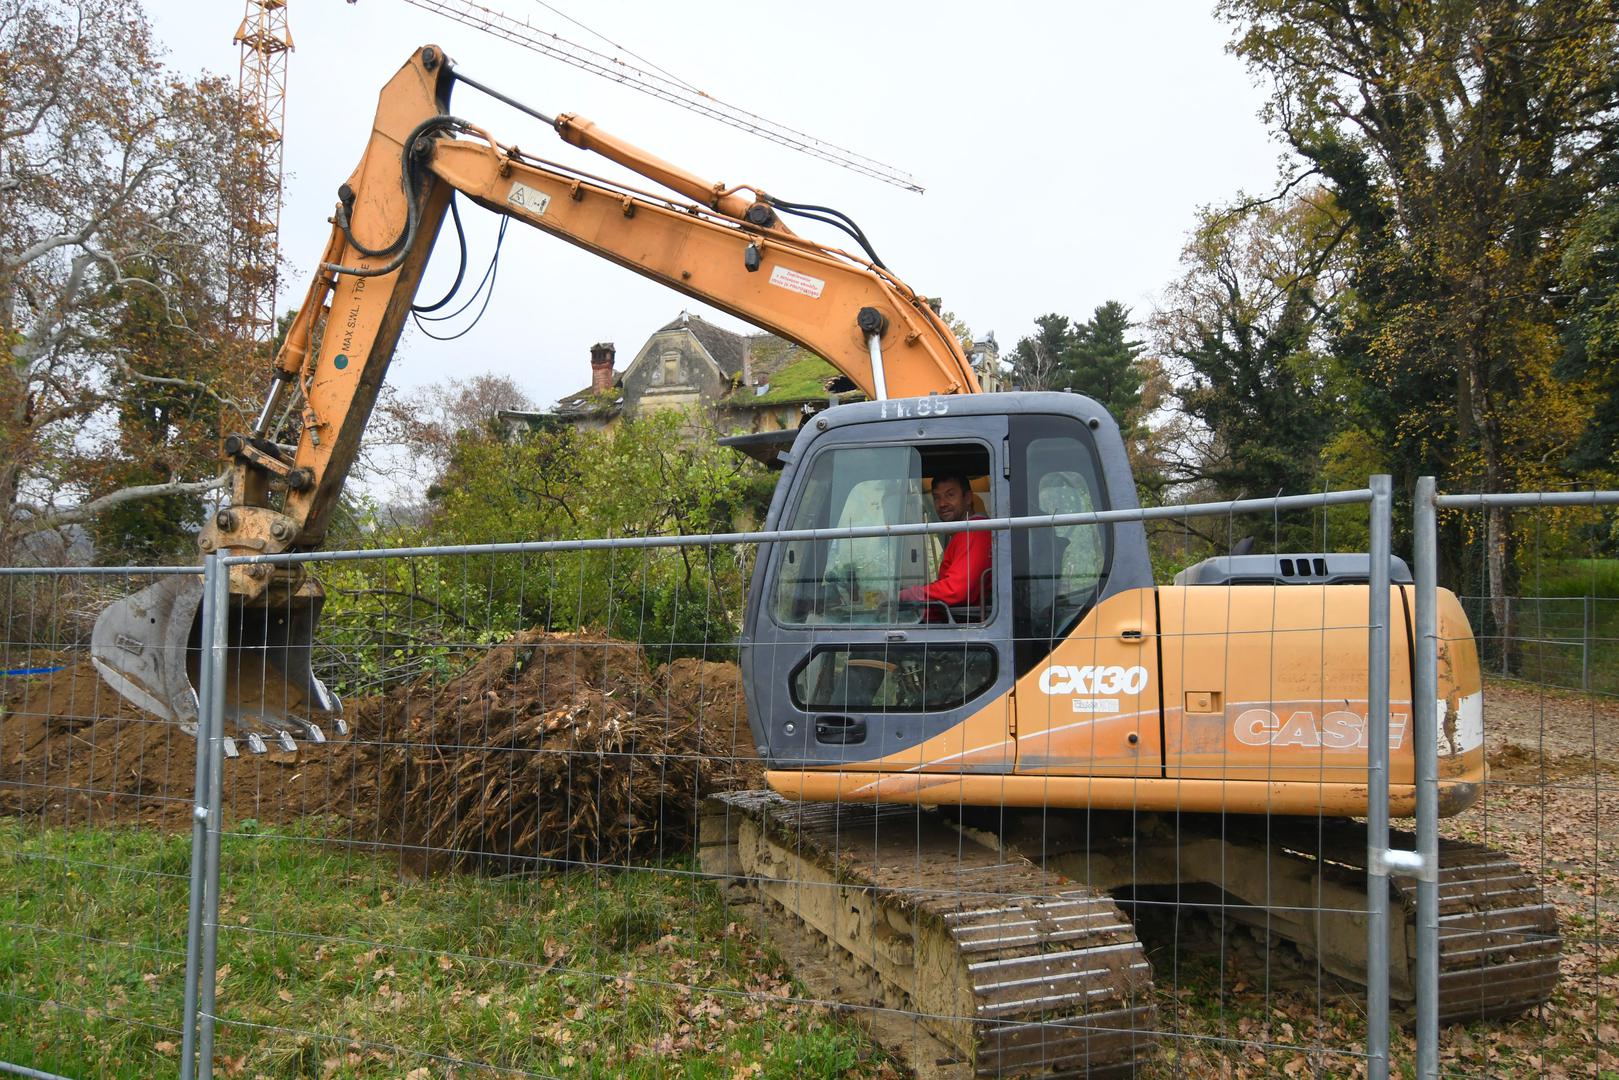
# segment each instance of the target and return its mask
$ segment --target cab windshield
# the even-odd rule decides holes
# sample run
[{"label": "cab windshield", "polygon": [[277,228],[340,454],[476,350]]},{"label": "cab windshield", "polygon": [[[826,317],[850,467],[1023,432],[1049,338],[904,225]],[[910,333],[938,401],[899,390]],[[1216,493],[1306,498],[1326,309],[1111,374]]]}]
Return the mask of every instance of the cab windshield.
[{"label": "cab windshield", "polygon": [[[884,535],[788,542],[778,567],[773,599],[776,620],[785,624],[903,624],[962,621],[968,612],[929,609],[940,606],[901,598],[901,593],[935,581],[949,536]],[[985,513],[983,487],[990,468],[988,450],[980,444],[954,444],[921,448],[905,445],[839,447],[817,455],[788,529],[860,529],[939,520],[931,493],[933,479],[944,476],[969,476],[974,483],[973,515]],[[970,613],[980,622],[983,611]]]}]

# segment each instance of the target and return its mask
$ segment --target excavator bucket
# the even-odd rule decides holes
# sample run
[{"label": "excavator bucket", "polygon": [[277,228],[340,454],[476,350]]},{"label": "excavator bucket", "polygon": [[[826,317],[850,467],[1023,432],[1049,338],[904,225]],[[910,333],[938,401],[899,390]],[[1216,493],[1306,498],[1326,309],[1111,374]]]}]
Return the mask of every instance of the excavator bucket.
[{"label": "excavator bucket", "polygon": [[[294,750],[298,739],[320,744],[327,741],[323,724],[346,736],[340,700],[312,672],[312,635],[323,599],[317,595],[294,605],[243,605],[233,601],[227,610],[227,644],[224,718],[227,756],[236,756],[239,741],[258,754],[272,748]],[[96,620],[91,639],[91,660],[112,688],[131,702],[193,735],[198,731],[201,651],[201,579],[193,575],[169,577],[106,608]]]}]

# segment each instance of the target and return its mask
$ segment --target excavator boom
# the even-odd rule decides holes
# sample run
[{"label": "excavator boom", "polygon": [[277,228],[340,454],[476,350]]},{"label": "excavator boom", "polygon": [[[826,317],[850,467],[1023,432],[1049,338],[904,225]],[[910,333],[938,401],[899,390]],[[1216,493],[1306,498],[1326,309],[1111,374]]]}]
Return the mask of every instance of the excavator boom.
[{"label": "excavator boom", "polygon": [[[755,188],[715,183],[618,138],[577,114],[544,117],[563,141],[634,171],[666,190],[647,191],[524,154],[449,111],[455,68],[436,45],[419,49],[382,90],[369,143],[355,171],[340,188],[332,229],[309,287],[275,359],[273,383],[253,430],[226,439],[231,481],[228,502],[205,525],[198,542],[203,553],[268,554],[320,548],[353,463],[451,198],[457,194],[793,341],[824,358],[873,398],[978,392],[972,365],[931,304],[869,254],[865,258],[798,236],[781,219],[781,203]],[[260,566],[230,568],[233,642],[253,642],[255,663],[228,666],[261,675],[232,682],[226,699],[255,750],[265,738],[324,737],[321,723],[341,725],[340,705],[309,668],[310,636],[323,599],[318,581],[300,569]],[[194,720],[197,590],[176,578],[107,609],[99,620],[91,656],[113,686],[144,706],[182,724]],[[278,441],[289,425],[298,431],[295,445]]]}]

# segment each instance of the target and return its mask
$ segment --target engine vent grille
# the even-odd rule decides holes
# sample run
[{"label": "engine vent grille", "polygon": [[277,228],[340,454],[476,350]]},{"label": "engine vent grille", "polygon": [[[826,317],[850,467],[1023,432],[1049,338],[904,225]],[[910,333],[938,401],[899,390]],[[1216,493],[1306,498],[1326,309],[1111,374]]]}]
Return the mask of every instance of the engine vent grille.
[{"label": "engine vent grille", "polygon": [[[1363,553],[1289,553],[1272,555],[1260,554],[1212,557],[1183,570],[1174,577],[1175,585],[1310,584],[1365,584],[1369,581],[1370,555]],[[1408,564],[1398,557],[1390,557],[1390,581],[1395,584],[1410,584],[1413,580]]]}]

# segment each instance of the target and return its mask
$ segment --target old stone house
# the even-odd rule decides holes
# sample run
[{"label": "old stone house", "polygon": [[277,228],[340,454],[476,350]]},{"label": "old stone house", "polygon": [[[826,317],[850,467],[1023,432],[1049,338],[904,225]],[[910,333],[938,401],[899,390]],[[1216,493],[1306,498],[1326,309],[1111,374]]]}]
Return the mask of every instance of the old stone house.
[{"label": "old stone house", "polygon": [[[750,434],[797,429],[810,416],[833,404],[864,399],[864,394],[825,360],[771,333],[736,333],[684,311],[652,334],[620,371],[614,344],[601,342],[589,348],[591,384],[560,399],[552,413],[502,412],[500,417],[515,428],[566,424],[589,430],[609,429],[623,417],[659,409],[706,410],[721,433]],[[974,345],[971,356],[985,390],[1000,390],[998,348],[992,334]]]},{"label": "old stone house", "polygon": [[559,400],[552,418],[588,429],[611,427],[620,417],[661,409],[707,409],[719,430],[732,433],[752,433],[798,428],[804,417],[837,402],[863,399],[863,395],[826,361],[770,333],[741,334],[724,329],[696,315],[685,312],[653,333],[621,371],[616,368],[616,351],[612,343],[599,343],[590,349],[591,385]]}]

